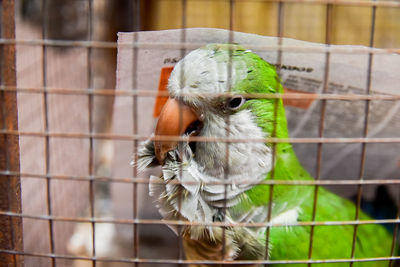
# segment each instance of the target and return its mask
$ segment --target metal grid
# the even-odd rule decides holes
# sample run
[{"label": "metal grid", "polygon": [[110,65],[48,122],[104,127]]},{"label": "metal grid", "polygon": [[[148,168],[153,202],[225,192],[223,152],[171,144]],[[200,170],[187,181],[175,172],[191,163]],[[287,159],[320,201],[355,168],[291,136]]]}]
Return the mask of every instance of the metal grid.
[{"label": "metal grid", "polygon": [[[93,266],[105,263],[128,263],[137,266],[157,264],[232,264],[222,258],[221,261],[185,261],[180,236],[171,246],[177,246],[177,256],[173,258],[161,258],[156,256],[145,258],[140,256],[141,244],[140,236],[141,225],[155,225],[164,228],[166,223],[180,227],[187,225],[202,225],[202,222],[167,221],[139,218],[138,186],[149,184],[148,178],[137,178],[138,170],[134,165],[131,177],[116,177],[98,172],[99,167],[96,156],[95,142],[108,140],[132,143],[134,161],[136,161],[139,142],[148,139],[148,135],[139,134],[138,116],[141,116],[138,104],[142,97],[156,97],[159,93],[138,89],[138,50],[146,48],[163,49],[174,48],[174,44],[138,44],[134,34],[134,43],[130,46],[133,51],[133,85],[131,90],[117,90],[109,83],[102,87],[95,83],[95,76],[105,74],[97,66],[110,59],[97,59],[103,54],[97,52],[101,50],[111,50],[111,57],[115,57],[117,45],[115,41],[109,40],[97,32],[94,27],[96,13],[95,6],[98,0],[86,0],[87,20],[86,38],[78,41],[70,40],[54,40],[48,37],[50,1],[42,0],[41,38],[29,40],[16,38],[14,27],[14,0],[5,0],[0,3],[2,17],[1,42],[2,47],[1,98],[2,105],[1,132],[1,195],[2,204],[0,220],[5,238],[1,243],[1,262],[11,266],[22,266],[25,258],[32,257],[49,259],[45,263],[50,266],[66,265],[77,260],[87,261]],[[348,51],[340,51],[331,48],[333,20],[332,15],[335,6],[350,6],[371,8],[371,18],[369,47],[374,48],[376,12],[380,8],[399,8],[400,4],[395,1],[328,1],[322,0],[303,2],[304,5],[320,4],[326,6],[325,39],[326,47],[317,52],[326,53],[323,83],[323,92],[314,96],[316,101],[321,101],[318,136],[284,139],[272,137],[259,140],[229,139],[229,127],[225,138],[193,137],[193,141],[210,142],[224,142],[228,145],[233,142],[265,142],[272,143],[289,142],[295,144],[317,144],[315,181],[284,181],[275,180],[263,181],[271,187],[270,201],[272,197],[274,185],[279,184],[314,185],[313,221],[297,223],[293,226],[311,226],[308,260],[272,261],[266,256],[265,260],[238,262],[234,264],[268,264],[338,262],[349,262],[350,267],[355,262],[378,260],[390,260],[390,266],[394,266],[400,257],[395,255],[394,248],[400,220],[398,209],[396,218],[379,220],[359,221],[359,214],[364,186],[383,184],[399,187],[400,181],[397,176],[390,179],[364,179],[367,146],[371,144],[393,144],[400,143],[400,137],[368,137],[371,106],[372,101],[400,101],[399,95],[372,94],[370,90],[371,86],[371,76],[374,54],[379,53],[375,50],[355,49]],[[333,53],[346,53],[369,53],[368,70],[365,93],[356,95],[328,94],[330,57]],[[86,85],[81,88],[53,87],[48,84],[49,47],[77,48],[86,49]],[[353,221],[337,222],[319,222],[315,220],[318,187],[322,185],[353,185],[357,186],[356,205],[356,216]],[[365,101],[363,130],[362,137],[344,137],[336,138],[324,136],[325,118],[327,102],[332,101]],[[349,259],[321,260],[312,260],[313,228],[319,225],[339,225],[354,225],[354,231],[352,255]],[[325,145],[351,143],[360,144],[361,148],[359,169],[357,179],[321,179],[321,169],[323,150]],[[383,223],[394,224],[394,231],[391,257],[371,259],[354,259],[354,252],[358,226],[364,224],[381,224]],[[50,126],[50,109],[49,98],[54,95],[63,96],[81,96],[87,98],[87,125],[76,131],[51,131]],[[82,155],[87,165],[86,174],[63,174],[53,173],[51,168],[52,140],[60,138],[83,140],[87,148],[87,155]],[[57,181],[78,181],[87,183],[88,213],[84,216],[57,214],[53,205],[52,190],[52,182]],[[96,249],[96,228],[105,223],[131,226],[133,233],[132,253],[130,257],[99,256]],[[91,255],[74,255],[56,252],[55,226],[57,222],[90,223],[92,248]],[[18,86],[15,68],[16,46],[41,47],[42,84],[23,87]],[[115,134],[110,131],[109,125],[103,126],[95,118],[99,109],[106,107],[117,97],[132,98],[132,134]],[[109,197],[109,186],[114,183],[132,185],[132,219],[104,218],[96,205],[101,205],[102,193]],[[42,99],[43,127],[40,131],[17,130],[17,95],[22,93],[39,95]],[[19,168],[19,154],[18,139],[26,137],[43,138],[44,172],[21,172]],[[21,199],[20,180],[39,179],[45,181],[45,212],[41,214],[27,214],[21,208]],[[34,252],[23,250],[22,223],[24,219],[47,222],[49,244],[47,252]],[[314,53],[318,49],[283,48],[285,5],[302,1],[256,1],[276,3],[277,9],[276,19],[278,43],[275,47],[263,48],[277,51],[277,62],[280,66],[282,54],[293,51],[308,53]],[[186,29],[188,25],[187,7],[192,1],[183,0],[174,2],[181,10],[180,25],[182,32],[179,45],[182,57],[191,49],[199,45],[186,42]],[[145,28],[150,22],[143,18],[148,2],[131,0],[129,6],[133,19],[128,30],[137,31]],[[246,1],[225,1],[229,8],[229,41],[234,42],[236,4]],[[270,215],[267,222],[249,225],[245,224],[212,223],[220,227],[236,226],[266,227],[266,242],[269,243]],[[251,97],[300,100],[308,97],[303,95],[275,95],[256,95]],[[155,136],[153,140],[166,140],[172,137]],[[104,97],[105,101],[95,104],[95,97]],[[386,51],[399,53],[398,47],[392,47]],[[184,137],[176,137],[171,140],[186,141]],[[230,150],[226,149],[226,160]],[[228,68],[228,78],[232,69]],[[109,26],[108,31],[116,30]]]}]

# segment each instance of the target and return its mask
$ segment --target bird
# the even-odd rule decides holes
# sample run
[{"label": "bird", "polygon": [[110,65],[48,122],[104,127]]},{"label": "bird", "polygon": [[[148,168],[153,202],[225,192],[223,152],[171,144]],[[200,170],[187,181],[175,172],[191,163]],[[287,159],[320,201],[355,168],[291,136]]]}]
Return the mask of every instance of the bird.
[{"label": "bird", "polygon": [[[263,261],[273,265],[286,260],[289,266],[307,266],[310,261],[318,261],[311,265],[316,266],[319,261],[326,261],[322,266],[347,266],[354,260],[354,266],[388,266],[388,260],[359,260],[369,258],[390,257],[393,253],[393,238],[382,225],[375,223],[354,224],[341,222],[372,220],[365,212],[359,211],[354,203],[312,183],[314,179],[301,164],[289,142],[273,142],[271,138],[288,140],[289,135],[282,97],[261,97],[276,94],[283,95],[283,88],[275,66],[262,59],[259,55],[238,44],[208,44],[190,52],[175,65],[168,82],[169,97],[159,116],[153,136],[143,143],[138,153],[137,167],[141,171],[147,168],[161,166],[161,176],[149,176],[149,194],[154,197],[161,216],[167,221],[184,221],[188,223],[179,225],[171,223],[169,227],[182,237],[183,246],[187,260],[198,261],[189,266],[210,266],[210,261],[225,261],[240,262],[232,266],[264,266]],[[294,181],[305,181],[310,183],[295,184]],[[288,182],[280,185],[278,181]],[[314,225],[306,223],[315,221]]]}]

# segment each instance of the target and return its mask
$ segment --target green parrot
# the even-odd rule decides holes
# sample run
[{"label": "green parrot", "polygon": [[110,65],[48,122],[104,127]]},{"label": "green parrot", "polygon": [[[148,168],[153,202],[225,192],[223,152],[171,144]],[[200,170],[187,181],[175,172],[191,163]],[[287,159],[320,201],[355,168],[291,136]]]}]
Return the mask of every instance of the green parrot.
[{"label": "green parrot", "polygon": [[[157,206],[164,219],[202,223],[197,225],[169,226],[178,234],[182,236],[186,259],[198,261],[223,260],[229,261],[286,260],[309,260],[311,225],[301,226],[292,224],[312,221],[315,185],[274,185],[262,184],[266,180],[313,180],[312,176],[301,166],[290,143],[240,142],[215,142],[204,140],[191,141],[190,136],[262,140],[268,137],[289,138],[287,124],[282,99],[250,98],[250,94],[265,93],[284,93],[274,66],[240,45],[220,44],[209,44],[190,53],[177,63],[169,78],[168,87],[170,96],[161,113],[155,129],[155,136],[187,136],[187,142],[152,138],[145,142],[139,152],[138,168],[142,170],[148,167],[161,166],[162,173],[160,177],[150,176],[149,193],[157,199]],[[313,231],[311,260],[351,259],[354,225],[315,225]],[[391,256],[393,237],[379,224],[360,224],[357,229],[354,259]],[[356,207],[353,203],[334,194],[322,187],[318,187],[318,199],[315,212],[315,222],[353,221],[356,217]],[[353,266],[390,266],[388,261],[355,262]],[[350,266],[349,261],[312,264],[327,266]],[[358,219],[363,220],[371,219],[361,211]],[[223,222],[230,226],[209,225],[216,222]],[[243,266],[259,266],[254,264],[243,262]],[[307,262],[299,264],[291,263],[296,266],[307,266]],[[276,226],[266,227],[268,221]],[[252,222],[259,226],[249,226]],[[191,266],[210,266],[200,264]],[[246,225],[232,226],[237,223]]]}]

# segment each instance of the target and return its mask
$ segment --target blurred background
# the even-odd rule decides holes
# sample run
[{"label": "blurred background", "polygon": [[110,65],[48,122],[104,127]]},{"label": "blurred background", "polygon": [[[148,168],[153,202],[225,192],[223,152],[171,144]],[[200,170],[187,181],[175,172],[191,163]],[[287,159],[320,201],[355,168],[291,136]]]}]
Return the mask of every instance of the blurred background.
[{"label": "blurred background", "polygon": [[[111,92],[116,86],[117,32],[148,31],[200,27],[218,28],[262,35],[284,37],[319,43],[369,46],[400,51],[400,5],[394,1],[377,1],[384,4],[375,7],[369,0],[329,2],[322,0],[311,1],[211,0],[15,0],[16,50],[16,80],[18,103],[18,129],[25,134],[19,135],[22,203],[23,223],[23,259],[25,266],[93,266],[92,261],[83,259],[92,255],[122,259],[137,258],[144,259],[139,266],[160,266],[146,259],[175,259],[182,258],[179,240],[165,225],[149,224],[132,224],[134,219],[160,219],[153,200],[149,198],[146,184],[130,182],[137,175],[130,164],[139,143],[114,135],[150,134],[154,126],[153,105],[140,105],[141,99],[130,96],[116,96]],[[398,217],[399,189],[397,184],[381,187],[363,186],[363,206],[375,211],[379,207],[388,207],[386,218]],[[361,149],[358,143],[353,154],[344,152],[342,169],[324,172],[325,177],[342,177],[358,179]],[[303,163],[314,176],[317,171],[317,144],[297,144],[296,148]],[[400,156],[397,152],[381,173],[379,179],[399,179]],[[354,200],[358,187],[353,185],[345,188],[331,188],[337,192]],[[127,262],[97,262],[96,266],[132,266]],[[105,223],[76,222],[76,218],[92,218],[104,219]],[[91,133],[112,138],[94,138],[87,134]],[[398,113],[393,116],[393,123],[399,123],[400,119]],[[90,90],[100,90],[100,94],[89,94]],[[112,219],[119,220],[118,224],[105,222]],[[396,144],[389,144],[387,149],[395,149]],[[3,0],[0,4],[2,8],[9,0]],[[166,262],[162,266],[177,266]],[[148,179],[149,172],[140,176]],[[65,255],[55,258],[50,255]],[[135,122],[135,116],[142,119]],[[89,46],[87,41],[95,41]],[[49,221],[46,216],[54,216]]]}]

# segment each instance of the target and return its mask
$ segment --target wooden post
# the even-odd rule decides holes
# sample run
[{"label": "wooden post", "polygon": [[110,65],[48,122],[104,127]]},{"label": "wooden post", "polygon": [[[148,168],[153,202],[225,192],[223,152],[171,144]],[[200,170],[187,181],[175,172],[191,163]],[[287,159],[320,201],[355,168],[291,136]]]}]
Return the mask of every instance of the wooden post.
[{"label": "wooden post", "polygon": [[[0,211],[5,212],[21,213],[21,188],[20,177],[17,175],[10,175],[6,172],[14,172],[18,173],[20,169],[19,152],[19,140],[18,135],[11,135],[4,132],[5,131],[18,131],[17,102],[16,91],[0,90],[0,131],[3,131],[0,135]],[[0,217],[0,251],[0,266],[23,266],[23,257],[13,253],[4,252],[4,250],[19,251],[23,251],[22,232],[22,221],[21,217],[10,216],[2,214]],[[8,88],[16,86],[16,61],[15,44],[4,44],[0,46],[0,84]],[[0,2],[1,22],[1,38],[8,39],[15,39],[15,11],[14,0],[4,0]]]}]

